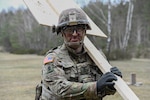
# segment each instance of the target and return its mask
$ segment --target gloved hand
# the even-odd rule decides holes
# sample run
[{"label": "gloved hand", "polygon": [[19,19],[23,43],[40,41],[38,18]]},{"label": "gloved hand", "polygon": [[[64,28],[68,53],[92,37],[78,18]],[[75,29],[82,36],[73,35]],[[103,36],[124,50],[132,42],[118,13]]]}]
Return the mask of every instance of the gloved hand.
[{"label": "gloved hand", "polygon": [[116,67],[112,67],[110,70],[112,73],[116,75],[121,77],[122,79],[122,74],[120,70]]},{"label": "gloved hand", "polygon": [[117,81],[117,77],[112,73],[110,72],[106,72],[108,73],[103,74],[101,78],[97,81],[96,85],[97,89],[97,92],[98,96],[103,97],[107,95],[113,95],[116,91],[116,89],[114,87],[115,83],[112,81]]}]

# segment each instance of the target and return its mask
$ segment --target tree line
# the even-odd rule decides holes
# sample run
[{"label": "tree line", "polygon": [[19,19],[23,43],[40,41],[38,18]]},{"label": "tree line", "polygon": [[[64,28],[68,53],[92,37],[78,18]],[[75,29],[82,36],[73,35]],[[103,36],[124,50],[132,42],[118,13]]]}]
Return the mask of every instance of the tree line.
[{"label": "tree line", "polygon": [[[149,58],[150,56],[150,11],[149,13],[150,5],[150,1],[144,0],[129,0],[132,2],[125,2],[125,0],[119,0],[121,1],[119,4],[115,5],[111,5],[111,25],[110,23],[111,29],[111,33],[110,37],[111,37],[110,49],[110,53],[109,55],[110,59],[116,59],[120,58],[124,59],[125,58],[140,57],[144,57]],[[97,0],[96,2],[89,3],[88,6],[86,6],[83,8],[88,15],[92,17],[91,18],[100,28],[108,37],[109,35],[108,25],[109,23],[109,2],[108,4],[104,4]],[[104,39],[96,38],[95,43],[97,47],[102,46],[101,48],[105,51],[107,43],[108,40]],[[106,52],[105,52],[106,54],[108,53]]]},{"label": "tree line", "polygon": [[[0,14],[0,46],[4,48],[6,52],[7,51],[12,53],[23,54],[27,53],[36,54],[45,54],[46,51],[63,43],[61,36],[54,33],[53,34],[51,28],[52,27],[39,25],[31,13],[28,9],[24,9],[20,8],[16,10],[8,10],[7,13],[4,9]],[[110,56],[109,54],[110,59],[119,59],[135,57],[139,57],[150,58],[150,15],[149,11],[150,7],[150,1],[148,0],[133,0],[134,8],[132,17],[132,21],[130,33],[131,33],[129,37],[128,43],[125,53],[122,49],[122,45],[124,37],[126,30],[127,15],[129,6],[129,2],[124,3],[123,0],[120,1],[123,1],[116,5],[112,5],[110,11],[111,9],[111,33],[110,52]],[[83,9],[88,15],[97,25],[106,35],[110,35],[108,33],[107,27],[108,17],[108,4],[104,4],[98,0],[94,2],[91,2],[87,5],[83,7]],[[107,40],[106,38],[102,38],[89,36],[90,38],[98,49],[101,49],[107,54],[106,50]]]},{"label": "tree line", "polygon": [[[21,8],[15,11],[11,10],[7,11],[9,12],[3,11],[0,14],[0,45],[4,47],[6,51],[13,53],[21,54],[28,53],[43,54],[49,49],[55,46],[56,46],[62,42],[61,38],[55,34],[52,33],[50,27],[46,26],[39,25],[31,13],[28,9],[21,9]],[[59,38],[61,39],[58,39]]]}]

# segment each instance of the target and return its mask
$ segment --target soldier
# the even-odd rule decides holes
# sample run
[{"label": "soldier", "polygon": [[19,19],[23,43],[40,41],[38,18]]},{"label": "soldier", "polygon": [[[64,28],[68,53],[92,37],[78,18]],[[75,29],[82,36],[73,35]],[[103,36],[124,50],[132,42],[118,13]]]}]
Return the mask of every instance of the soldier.
[{"label": "soldier", "polygon": [[[111,72],[108,72],[104,74],[100,71],[96,65],[89,56],[85,50],[83,41],[86,34],[86,30],[90,30],[91,28],[89,23],[84,12],[80,9],[74,8],[73,8],[62,11],[59,17],[58,26],[57,24],[56,30],[57,34],[61,34],[64,40],[64,41],[63,45],[53,49],[49,51],[46,55],[42,69],[42,84],[37,87],[37,95],[36,100],[96,100],[100,100],[107,95],[113,95],[116,91],[117,90],[113,87],[115,83],[113,82],[117,80],[117,78],[114,74],[118,75],[118,76],[122,77],[122,75],[118,68],[116,67],[111,68]],[[41,92],[43,93],[38,92],[38,88],[43,91]],[[42,85],[42,89],[41,88]],[[40,99],[39,98],[40,95]]]}]

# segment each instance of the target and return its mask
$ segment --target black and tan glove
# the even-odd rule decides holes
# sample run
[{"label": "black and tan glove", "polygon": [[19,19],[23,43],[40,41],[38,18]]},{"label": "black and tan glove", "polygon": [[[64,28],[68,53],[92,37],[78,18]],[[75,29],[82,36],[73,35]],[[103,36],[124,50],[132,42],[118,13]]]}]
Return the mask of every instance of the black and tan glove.
[{"label": "black and tan glove", "polygon": [[121,77],[122,79],[122,74],[120,70],[116,67],[112,67],[110,70],[112,73],[116,75]]},{"label": "black and tan glove", "polygon": [[111,72],[106,72],[108,73],[103,74],[99,80],[98,80],[96,84],[97,92],[97,93],[99,97],[103,97],[107,95],[111,95],[115,94],[116,90],[114,87],[115,83],[112,81],[117,81],[117,77]]}]

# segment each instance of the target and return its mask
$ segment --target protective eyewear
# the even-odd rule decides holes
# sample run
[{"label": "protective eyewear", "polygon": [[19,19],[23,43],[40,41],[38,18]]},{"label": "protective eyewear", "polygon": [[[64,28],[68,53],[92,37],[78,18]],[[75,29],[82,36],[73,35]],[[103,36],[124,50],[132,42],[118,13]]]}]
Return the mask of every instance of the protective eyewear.
[{"label": "protective eyewear", "polygon": [[86,30],[86,26],[84,25],[79,25],[75,26],[68,26],[63,28],[62,31],[63,33],[68,34],[73,34],[76,30],[76,33],[80,34],[84,32]]}]

